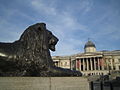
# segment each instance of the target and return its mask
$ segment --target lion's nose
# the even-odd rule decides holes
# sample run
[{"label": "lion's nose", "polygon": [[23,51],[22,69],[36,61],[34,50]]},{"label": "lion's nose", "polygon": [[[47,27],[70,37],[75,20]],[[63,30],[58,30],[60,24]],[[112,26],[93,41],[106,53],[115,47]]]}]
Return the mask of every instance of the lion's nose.
[{"label": "lion's nose", "polygon": [[56,45],[57,44],[57,40],[54,40],[53,38],[52,43],[54,45]]}]

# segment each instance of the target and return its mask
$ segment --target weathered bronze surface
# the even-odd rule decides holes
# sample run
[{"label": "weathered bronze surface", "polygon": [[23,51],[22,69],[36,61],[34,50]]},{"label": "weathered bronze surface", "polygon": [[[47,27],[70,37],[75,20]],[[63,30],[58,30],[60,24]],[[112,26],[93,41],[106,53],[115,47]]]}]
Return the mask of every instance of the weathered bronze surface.
[{"label": "weathered bronze surface", "polygon": [[23,33],[20,38],[20,39],[12,43],[0,43],[0,76],[79,76],[83,75],[79,72],[78,71],[74,71],[67,69],[60,68],[55,66],[51,57],[49,49],[53,51],[55,51],[55,45],[57,44],[58,40],[58,38],[52,34],[53,33],[46,29],[46,24],[44,23],[38,23],[28,27]]}]

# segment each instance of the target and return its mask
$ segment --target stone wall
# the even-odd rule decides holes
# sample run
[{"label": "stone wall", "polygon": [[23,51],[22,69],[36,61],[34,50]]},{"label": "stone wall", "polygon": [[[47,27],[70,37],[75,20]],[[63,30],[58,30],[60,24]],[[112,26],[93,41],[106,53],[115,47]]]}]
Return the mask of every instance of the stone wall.
[{"label": "stone wall", "polygon": [[0,90],[89,90],[89,84],[86,78],[78,77],[0,77]]}]

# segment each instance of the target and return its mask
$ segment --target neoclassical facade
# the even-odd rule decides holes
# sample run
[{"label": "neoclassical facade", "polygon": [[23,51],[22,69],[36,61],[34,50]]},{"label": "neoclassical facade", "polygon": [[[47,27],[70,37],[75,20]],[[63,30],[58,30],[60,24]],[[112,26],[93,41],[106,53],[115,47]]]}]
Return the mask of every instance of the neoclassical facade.
[{"label": "neoclassical facade", "polygon": [[81,53],[69,56],[56,56],[52,57],[54,62],[56,66],[69,69],[74,70],[78,70],[82,72],[84,76],[93,75],[105,75],[112,72],[113,71],[120,71],[120,50],[110,51],[96,51],[96,47],[94,43],[93,42],[89,40],[85,45],[84,48],[84,53]]}]

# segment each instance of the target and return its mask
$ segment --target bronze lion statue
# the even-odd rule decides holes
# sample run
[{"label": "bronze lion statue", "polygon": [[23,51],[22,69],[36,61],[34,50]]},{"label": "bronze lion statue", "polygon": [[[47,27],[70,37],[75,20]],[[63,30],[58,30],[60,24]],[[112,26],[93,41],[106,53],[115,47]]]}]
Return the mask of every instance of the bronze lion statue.
[{"label": "bronze lion statue", "polygon": [[51,57],[49,49],[53,51],[55,51],[55,45],[57,44],[58,40],[58,38],[52,34],[53,33],[46,29],[46,24],[44,23],[38,23],[33,25],[32,25],[27,28],[23,33],[20,38],[20,39],[12,43],[0,43],[0,76],[47,76],[45,77],[54,76],[79,76],[83,75],[79,72],[78,71],[74,71],[67,69],[60,68],[55,66]]}]

